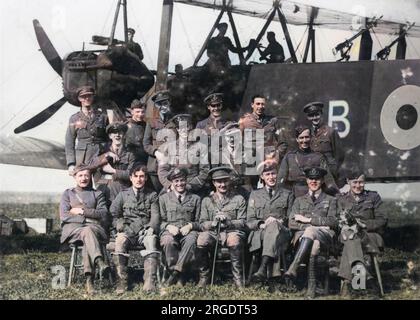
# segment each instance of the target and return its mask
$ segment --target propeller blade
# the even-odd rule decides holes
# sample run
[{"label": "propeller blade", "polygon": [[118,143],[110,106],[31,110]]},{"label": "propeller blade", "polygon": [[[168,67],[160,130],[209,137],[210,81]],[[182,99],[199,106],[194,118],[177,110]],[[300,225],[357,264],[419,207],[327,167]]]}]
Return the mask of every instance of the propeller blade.
[{"label": "propeller blade", "polygon": [[54,70],[61,76],[62,74],[63,63],[61,58],[55,49],[47,35],[38,20],[34,19],[33,22],[34,27],[38,43],[39,43],[42,52],[49,63]]},{"label": "propeller blade", "polygon": [[62,97],[61,99],[57,101],[53,104],[30,119],[14,130],[14,133],[17,134],[26,131],[35,127],[41,124],[47,120],[57,112],[65,103],[67,101],[65,97]]}]

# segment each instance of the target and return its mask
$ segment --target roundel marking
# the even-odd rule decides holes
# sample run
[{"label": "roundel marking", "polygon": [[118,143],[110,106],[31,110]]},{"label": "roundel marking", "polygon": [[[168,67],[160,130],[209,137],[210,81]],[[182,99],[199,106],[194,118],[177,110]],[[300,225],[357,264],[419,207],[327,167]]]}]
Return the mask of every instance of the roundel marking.
[{"label": "roundel marking", "polygon": [[382,107],[380,118],[380,124],[382,132],[387,142],[396,148],[402,150],[410,150],[420,146],[420,123],[419,119],[420,111],[420,87],[413,85],[404,85],[394,90],[386,99]]}]

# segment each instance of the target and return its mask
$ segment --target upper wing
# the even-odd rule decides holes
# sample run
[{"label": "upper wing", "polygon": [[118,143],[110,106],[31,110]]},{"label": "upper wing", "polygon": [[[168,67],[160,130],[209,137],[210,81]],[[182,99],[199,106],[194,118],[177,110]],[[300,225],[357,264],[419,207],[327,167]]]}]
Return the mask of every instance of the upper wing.
[{"label": "upper wing", "polygon": [[[327,28],[354,31],[352,27],[354,24],[356,15],[346,12],[337,11],[308,5],[284,0],[280,2],[281,9],[289,24],[300,25],[307,25],[311,19],[311,14],[315,9],[317,13],[313,21],[314,25]],[[206,8],[217,9],[222,9],[224,3],[229,7],[232,12],[253,17],[266,18],[268,13],[273,5],[273,0],[174,0],[175,2],[198,6]],[[406,20],[402,19],[399,21],[392,21],[380,20],[374,29],[376,33],[393,34],[398,34],[400,29],[401,24],[406,24]],[[414,26],[410,31],[408,35],[414,37],[420,37],[420,26]],[[273,18],[278,21],[278,17]]]},{"label": "upper wing", "polygon": [[67,169],[66,164],[64,146],[54,142],[40,140],[35,138],[7,135],[9,136],[0,136],[0,163],[5,164],[39,167],[58,169]]}]

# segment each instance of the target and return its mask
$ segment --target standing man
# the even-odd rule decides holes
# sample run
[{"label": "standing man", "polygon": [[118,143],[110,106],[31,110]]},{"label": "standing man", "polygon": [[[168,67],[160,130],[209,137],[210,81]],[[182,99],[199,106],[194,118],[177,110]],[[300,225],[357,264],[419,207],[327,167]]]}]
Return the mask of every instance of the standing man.
[{"label": "standing man", "polygon": [[322,168],[313,167],[305,170],[306,180],[309,189],[308,193],[296,199],[292,207],[289,218],[289,228],[295,232],[292,242],[298,248],[293,261],[285,275],[288,283],[296,278],[298,268],[301,263],[306,261],[309,254],[308,275],[308,287],[307,294],[308,298],[314,298],[316,286],[316,260],[320,251],[321,245],[325,247],[332,247],[335,234],[335,230],[338,225],[337,214],[337,199],[327,194],[322,191],[323,178],[328,172]]},{"label": "standing man", "polygon": [[[232,193],[232,186],[230,174],[232,170],[227,167],[218,167],[212,169],[209,173],[215,188],[215,192],[204,198],[201,205],[200,222],[202,231],[199,235],[197,242],[197,259],[200,264],[200,277],[199,286],[204,287],[208,284],[210,277],[209,255],[210,251],[214,251],[216,241],[220,241],[222,246],[227,246],[229,249],[233,278],[235,284],[237,288],[244,288],[242,261],[243,257],[242,253],[246,236],[246,201],[241,195]],[[216,234],[220,223],[220,235]]]},{"label": "standing man", "polygon": [[83,245],[82,249],[83,267],[86,278],[86,289],[89,296],[95,293],[93,282],[95,266],[99,267],[102,274],[110,268],[104,261],[104,257],[101,243],[104,244],[108,241],[108,235],[103,225],[107,223],[109,217],[104,194],[100,191],[94,190],[91,186],[91,173],[88,166],[83,164],[77,166],[73,171],[73,175],[76,183],[76,187],[65,190],[61,198],[60,205],[60,218],[62,231],[61,238],[61,243],[73,243],[81,241]]},{"label": "standing man", "polygon": [[174,168],[167,177],[171,184],[170,191],[160,196],[159,200],[161,225],[160,226],[160,241],[166,260],[166,264],[171,274],[166,283],[167,287],[177,283],[182,284],[181,277],[186,267],[192,260],[200,227],[198,220],[200,212],[200,197],[188,191],[186,187],[187,183],[188,170],[184,168]]},{"label": "standing man", "polygon": [[307,116],[307,120],[311,122],[310,132],[311,130],[311,150],[315,152],[320,152],[326,157],[329,168],[334,178],[337,180],[338,174],[338,169],[343,161],[344,155],[339,145],[340,138],[336,130],[323,123],[322,116],[324,104],[321,102],[312,102],[304,106],[303,111]]},{"label": "standing man", "polygon": [[219,32],[218,35],[210,39],[207,45],[207,54],[209,59],[206,64],[209,66],[210,72],[219,73],[221,70],[229,68],[231,66],[231,62],[229,56],[229,51],[236,53],[244,52],[244,51],[248,50],[248,47],[240,49],[234,46],[230,38],[225,36],[228,28],[228,23],[221,23],[216,26]]},{"label": "standing man", "polygon": [[[247,157],[253,156],[257,156],[258,151],[256,149],[257,140],[256,139],[256,130],[264,130],[264,155],[262,160],[268,159],[268,157],[276,159],[279,163],[287,151],[288,144],[284,135],[284,130],[280,127],[280,123],[276,117],[270,116],[265,114],[266,98],[258,93],[257,95],[253,96],[251,106],[252,112],[246,114],[240,118],[239,123],[244,139],[244,148],[245,152],[244,159],[245,164],[249,167],[256,167],[259,162],[251,164]],[[251,184],[255,190],[259,179],[259,175],[249,176]],[[245,129],[252,130],[252,135],[253,135],[251,140],[246,139]],[[275,155],[270,155],[275,149]]]},{"label": "standing man", "polygon": [[159,113],[159,117],[156,119],[150,119],[147,123],[143,140],[143,145],[145,150],[149,156],[147,164],[148,173],[155,191],[159,193],[161,191],[162,187],[157,175],[157,160],[162,159],[164,155],[157,149],[166,141],[159,139],[157,139],[159,131],[165,128],[167,121],[172,118],[171,99],[169,95],[169,91],[163,90],[165,91],[158,91],[151,99],[154,103]]},{"label": "standing man", "polygon": [[144,149],[143,144],[144,135],[146,126],[145,116],[146,110],[146,104],[136,98],[131,104],[130,112],[131,114],[131,119],[129,119],[127,124],[128,128],[125,138],[125,144],[128,151],[134,154],[135,158],[135,162],[146,165],[147,163],[148,156]]},{"label": "standing man", "polygon": [[310,147],[311,141],[310,128],[305,125],[300,125],[295,128],[295,133],[298,149],[288,152],[281,162],[278,177],[278,182],[287,189],[292,190],[296,198],[304,195],[308,192],[308,187],[305,176],[304,169],[312,167],[320,167],[327,171],[325,181],[328,192],[334,194],[338,192],[338,189],[331,173],[330,173],[326,158],[321,153],[312,151]]},{"label": "standing man", "polygon": [[211,131],[215,129],[219,130],[223,128],[226,122],[225,118],[224,120],[221,112],[223,107],[223,93],[214,93],[209,95],[204,99],[204,103],[205,103],[210,113],[209,117],[197,123],[196,128],[204,130],[210,138]]},{"label": "standing man", "polygon": [[111,141],[104,149],[102,153],[96,156],[91,160],[90,167],[97,170],[94,176],[94,180],[97,185],[99,190],[103,191],[106,196],[109,207],[119,192],[125,188],[129,188],[130,184],[129,172],[135,162],[135,157],[132,153],[127,151],[124,145],[124,137],[127,130],[127,124],[120,122],[115,122],[108,125],[106,131],[108,134]]},{"label": "standing man", "polygon": [[158,196],[156,192],[148,189],[145,185],[147,178],[147,168],[143,165],[138,164],[130,170],[130,179],[132,187],[120,192],[112,203],[110,210],[113,218],[113,225],[117,232],[115,243],[114,262],[117,267],[117,274],[119,281],[116,292],[120,294],[124,293],[127,289],[128,285],[127,281],[128,277],[127,270],[129,248],[138,245],[144,248],[141,253],[144,258],[144,280],[143,291],[150,292],[156,291],[157,271],[158,266],[157,235],[159,232],[159,209]]},{"label": "standing man", "polygon": [[281,128],[278,120],[275,116],[266,115],[265,111],[266,105],[266,98],[258,93],[257,95],[253,96],[251,106],[252,112],[246,114],[240,118],[239,123],[242,132],[246,129],[264,129],[264,153],[266,154],[271,151],[273,147],[277,152],[276,158],[280,162],[287,150],[288,145],[285,137],[283,128]]},{"label": "standing man", "polygon": [[383,250],[384,242],[381,235],[387,223],[387,218],[382,205],[382,201],[380,196],[377,192],[365,190],[365,175],[359,171],[355,171],[347,174],[347,181],[350,186],[350,190],[347,194],[343,195],[338,198],[338,211],[340,214],[340,221],[341,231],[339,239],[343,246],[340,264],[339,275],[343,280],[341,295],[345,296],[349,294],[349,285],[352,279],[352,268],[356,266],[364,269],[369,278],[370,275],[366,268],[370,263],[365,262],[364,254],[376,254]]},{"label": "standing man", "polygon": [[[289,213],[292,207],[294,197],[290,191],[277,186],[277,180],[278,164],[274,161],[266,160],[259,166],[260,176],[263,181],[264,187],[260,189],[252,191],[248,202],[247,215],[247,225],[251,231],[248,242],[250,245],[249,251],[255,254],[255,251],[260,250],[262,258],[260,266],[257,272],[253,274],[253,279],[257,281],[263,282],[269,277],[277,277],[281,276],[280,270],[282,261],[280,261],[281,253],[287,250],[290,239],[290,233],[287,222]],[[272,269],[272,274],[268,276],[267,272]]]},{"label": "standing man", "polygon": [[92,86],[85,86],[78,88],[77,93],[78,99],[81,105],[81,110],[77,113],[70,116],[69,125],[66,132],[65,141],[65,148],[66,158],[69,174],[72,175],[74,167],[82,163],[89,163],[92,157],[99,152],[101,146],[104,146],[107,140],[107,136],[105,131],[108,123],[108,119],[106,115],[97,110],[93,105],[95,92]]},{"label": "standing man", "polygon": [[258,50],[261,56],[259,60],[266,60],[267,64],[274,63],[283,63],[285,59],[284,51],[282,46],[277,41],[275,37],[275,33],[271,31],[267,33],[267,39],[269,43],[267,47],[263,52],[260,48],[263,46],[259,45],[257,46]]},{"label": "standing man", "polygon": [[127,31],[128,37],[128,41],[126,45],[128,50],[129,50],[133,53],[142,61],[144,57],[143,54],[141,47],[138,43],[133,40],[135,32],[136,31],[132,28],[128,28]]},{"label": "standing man", "polygon": [[164,156],[158,164],[158,178],[166,191],[172,186],[172,181],[168,178],[170,173],[173,169],[182,167],[188,169],[186,190],[199,194],[207,191],[204,188],[210,167],[208,159],[208,148],[204,143],[189,140],[189,133],[193,128],[192,122],[190,114],[178,114],[169,121],[167,125],[176,129],[177,134],[176,141],[169,142],[161,148]]}]

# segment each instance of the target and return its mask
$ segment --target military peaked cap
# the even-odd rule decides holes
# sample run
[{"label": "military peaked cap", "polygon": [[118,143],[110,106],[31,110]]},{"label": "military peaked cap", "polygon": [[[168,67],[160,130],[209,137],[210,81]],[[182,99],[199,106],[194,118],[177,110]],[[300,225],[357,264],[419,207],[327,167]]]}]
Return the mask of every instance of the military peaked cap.
[{"label": "military peaked cap", "polygon": [[304,170],[305,175],[307,178],[318,179],[324,177],[327,173],[327,171],[325,169],[317,167],[312,167]]},{"label": "military peaked cap", "polygon": [[303,112],[307,114],[311,114],[321,112],[324,106],[325,105],[321,102],[313,102],[309,103],[303,107]]},{"label": "military peaked cap", "polygon": [[173,169],[169,172],[167,178],[169,181],[173,181],[175,179],[182,177],[186,178],[188,175],[188,169],[183,167],[179,168],[177,167]]},{"label": "military peaked cap", "polygon": [[106,127],[106,133],[119,132],[127,132],[128,128],[126,124],[122,122],[114,122],[110,124]]},{"label": "military peaked cap", "polygon": [[214,93],[209,95],[204,99],[204,103],[207,105],[217,104],[221,104],[223,101],[223,94],[221,93]]},{"label": "military peaked cap", "polygon": [[77,89],[77,96],[88,95],[94,95],[95,93],[95,91],[93,87],[91,86],[82,86]]},{"label": "military peaked cap", "polygon": [[232,170],[230,167],[222,166],[218,167],[217,167],[210,170],[208,174],[214,180],[222,179],[231,178],[231,174]]},{"label": "military peaked cap", "polygon": [[167,90],[161,90],[163,91],[159,91],[154,94],[151,99],[154,103],[158,103],[158,102],[166,100],[170,100],[170,98],[169,91]]}]

